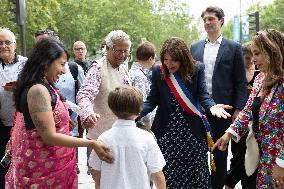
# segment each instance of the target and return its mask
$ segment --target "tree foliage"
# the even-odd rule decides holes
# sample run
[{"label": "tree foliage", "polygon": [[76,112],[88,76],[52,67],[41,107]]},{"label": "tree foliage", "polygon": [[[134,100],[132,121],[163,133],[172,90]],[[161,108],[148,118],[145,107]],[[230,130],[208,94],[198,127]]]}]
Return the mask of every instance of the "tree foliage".
[{"label": "tree foliage", "polygon": [[260,30],[268,29],[271,28],[276,29],[280,31],[284,32],[284,23],[283,12],[282,12],[284,9],[284,0],[274,0],[271,4],[263,6],[259,3],[257,3],[251,6],[247,11],[248,14],[257,11],[259,11],[260,17]]},{"label": "tree foliage", "polygon": [[233,39],[233,21],[232,19],[230,20],[225,24],[223,25],[222,30],[222,34],[225,38],[229,39]]},{"label": "tree foliage", "polygon": [[[173,3],[173,1],[167,0],[154,1],[150,0],[60,0],[26,0],[26,41],[28,52],[30,51],[33,45],[34,41],[33,35],[36,30],[44,28],[51,28],[59,33],[60,38],[70,50],[73,44],[77,39],[85,42],[91,54],[96,54],[103,40],[108,33],[113,30],[121,29],[130,35],[133,45],[132,49],[136,49],[137,45],[145,38],[156,45],[157,49],[159,50],[163,42],[168,38],[172,36],[182,37],[189,44],[199,38],[199,34],[198,29],[192,24],[192,18],[188,13],[188,8],[186,4]],[[13,5],[7,0],[1,0],[0,11],[8,14],[0,14],[0,26],[9,28],[15,32],[18,37],[19,32],[16,25],[8,19],[15,16],[7,10]]]}]

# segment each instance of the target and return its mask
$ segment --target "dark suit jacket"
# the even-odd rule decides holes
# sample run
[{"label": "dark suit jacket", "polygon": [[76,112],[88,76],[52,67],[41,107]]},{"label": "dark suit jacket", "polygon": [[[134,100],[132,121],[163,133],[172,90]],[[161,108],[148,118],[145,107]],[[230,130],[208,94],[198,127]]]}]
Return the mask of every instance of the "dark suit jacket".
[{"label": "dark suit jacket", "polygon": [[[142,117],[153,110],[158,106],[155,117],[153,122],[152,129],[158,139],[160,137],[165,133],[169,122],[170,116],[174,110],[172,108],[171,104],[171,99],[173,95],[165,81],[165,80],[161,79],[160,65],[156,65],[153,69],[152,76],[152,83],[150,92],[145,103],[144,102],[144,107],[140,115]],[[215,105],[214,101],[210,98],[207,89],[205,81],[204,64],[197,63],[197,67],[196,72],[192,79],[192,83],[186,83],[188,89],[193,97],[198,100],[201,105],[205,111],[209,111],[211,106]],[[205,130],[200,118],[195,116],[187,116],[188,121],[193,128],[190,128],[195,136],[199,138],[204,138],[205,134]]]},{"label": "dark suit jacket", "polygon": [[[217,104],[221,103],[231,105],[237,109],[243,109],[245,105],[246,101],[246,80],[245,71],[242,52],[241,45],[233,41],[229,40],[223,38],[217,55],[214,69],[212,79],[212,97]],[[192,45],[191,50],[193,58],[198,61],[203,62],[204,49],[205,45],[205,39],[198,42],[193,44]]]}]

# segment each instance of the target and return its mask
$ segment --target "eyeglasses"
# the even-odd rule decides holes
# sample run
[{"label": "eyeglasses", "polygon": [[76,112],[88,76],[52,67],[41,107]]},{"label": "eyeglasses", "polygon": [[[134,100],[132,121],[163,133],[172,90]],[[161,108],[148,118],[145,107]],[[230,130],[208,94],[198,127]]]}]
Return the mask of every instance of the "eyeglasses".
[{"label": "eyeglasses", "polygon": [[11,44],[16,42],[7,40],[5,41],[0,41],[0,44],[1,46],[5,44],[7,46],[11,45]]},{"label": "eyeglasses", "polygon": [[74,48],[75,51],[83,51],[87,48]]},{"label": "eyeglasses", "polygon": [[113,48],[111,49],[115,52],[113,53],[120,54],[124,54],[128,55],[132,52],[128,50],[118,49]]}]

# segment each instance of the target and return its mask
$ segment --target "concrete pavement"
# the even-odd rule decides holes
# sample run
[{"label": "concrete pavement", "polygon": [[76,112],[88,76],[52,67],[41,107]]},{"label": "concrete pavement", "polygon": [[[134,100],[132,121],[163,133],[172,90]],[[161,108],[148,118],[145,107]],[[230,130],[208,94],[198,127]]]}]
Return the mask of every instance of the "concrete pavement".
[{"label": "concrete pavement", "polygon": [[87,163],[86,150],[88,148],[82,147],[80,148],[79,149],[79,158],[78,166],[80,170],[80,174],[78,176],[78,188],[81,189],[95,189],[95,183],[90,175],[87,174],[87,170],[86,161]]}]

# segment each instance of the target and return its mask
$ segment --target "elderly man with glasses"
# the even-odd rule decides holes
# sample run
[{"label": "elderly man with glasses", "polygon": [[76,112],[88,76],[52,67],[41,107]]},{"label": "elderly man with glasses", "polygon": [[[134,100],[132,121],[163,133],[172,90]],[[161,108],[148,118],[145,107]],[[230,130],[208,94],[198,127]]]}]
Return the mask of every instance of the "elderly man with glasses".
[{"label": "elderly man with glasses", "polygon": [[[81,109],[80,115],[83,126],[88,129],[87,138],[90,139],[97,139],[100,134],[109,129],[117,118],[112,112],[108,106],[107,100],[109,92],[122,85],[130,85],[130,81],[127,69],[123,63],[129,55],[131,46],[131,42],[129,36],[124,32],[120,30],[116,30],[109,33],[105,39],[106,45],[106,52],[104,56],[98,60],[95,60],[89,69],[86,75],[85,82],[78,92],[77,98],[77,102]],[[88,151],[89,156],[90,151]]]},{"label": "elderly man with glasses", "polygon": [[[13,32],[6,28],[0,28],[0,85],[1,83],[0,90],[0,160],[4,156],[5,152],[6,146],[10,138],[10,131],[13,125],[13,116],[15,111],[13,99],[13,88],[16,82],[18,75],[27,59],[27,58],[16,54],[16,41],[15,36]],[[5,181],[4,178],[7,171],[9,167],[3,167],[6,165],[0,164],[0,189],[4,188]]]}]

